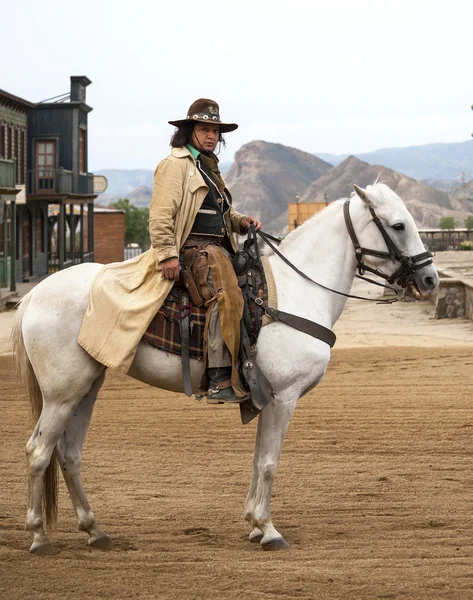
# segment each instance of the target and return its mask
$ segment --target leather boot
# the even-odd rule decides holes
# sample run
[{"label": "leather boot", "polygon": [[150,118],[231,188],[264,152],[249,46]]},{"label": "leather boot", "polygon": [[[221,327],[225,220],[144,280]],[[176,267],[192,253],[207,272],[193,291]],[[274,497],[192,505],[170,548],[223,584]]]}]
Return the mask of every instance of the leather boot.
[{"label": "leather boot", "polygon": [[240,402],[241,400],[236,398],[234,391],[231,385],[231,376],[232,368],[230,367],[208,368],[207,370],[207,374],[209,381],[209,388],[207,394],[207,403],[214,404],[226,402]]}]

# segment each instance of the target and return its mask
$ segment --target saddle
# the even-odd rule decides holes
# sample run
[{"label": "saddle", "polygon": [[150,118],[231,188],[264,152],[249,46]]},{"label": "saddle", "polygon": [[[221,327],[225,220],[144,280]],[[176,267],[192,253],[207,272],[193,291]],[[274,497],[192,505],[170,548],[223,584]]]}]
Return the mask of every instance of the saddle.
[{"label": "saddle", "polygon": [[[207,307],[205,303],[210,299],[207,283],[208,267],[194,249],[188,248],[181,255],[181,277],[144,334],[143,340],[158,349],[181,356],[184,386],[184,390],[188,397],[192,395],[190,372],[190,358],[202,360]],[[238,360],[238,369],[247,392],[247,398],[240,403],[241,420],[245,424],[254,419],[270,401],[272,392],[270,384],[258,367],[256,359],[256,342],[262,325],[263,309],[253,299],[267,300],[267,288],[256,237],[256,233],[252,227],[242,249],[232,259],[233,266],[244,301],[243,316],[240,323],[240,346]]]}]

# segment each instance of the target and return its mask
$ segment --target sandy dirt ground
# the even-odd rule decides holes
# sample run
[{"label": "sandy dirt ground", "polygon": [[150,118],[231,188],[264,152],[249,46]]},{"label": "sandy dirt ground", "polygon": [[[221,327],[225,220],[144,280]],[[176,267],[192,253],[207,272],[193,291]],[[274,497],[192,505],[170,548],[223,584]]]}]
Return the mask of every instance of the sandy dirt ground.
[{"label": "sandy dirt ground", "polygon": [[272,503],[273,522],[292,546],[288,552],[266,553],[247,539],[249,529],[243,518],[243,506],[250,479],[256,423],[241,426],[237,407],[207,405],[181,395],[160,391],[115,373],[108,374],[95,411],[84,454],[84,482],[98,522],[113,539],[114,547],[107,553],[87,548],[83,534],[77,531],[65,485],[61,484],[59,524],[53,538],[61,554],[50,558],[29,555],[30,535],[24,531],[26,480],[24,445],[32,429],[26,401],[16,382],[9,355],[0,357],[0,599],[140,598],[147,599],[315,599],[471,599],[473,595],[472,445],[473,325],[465,320],[434,321],[432,304],[409,302],[386,307],[351,300],[335,329],[339,339],[326,376],[319,387],[300,400],[287,434]]}]

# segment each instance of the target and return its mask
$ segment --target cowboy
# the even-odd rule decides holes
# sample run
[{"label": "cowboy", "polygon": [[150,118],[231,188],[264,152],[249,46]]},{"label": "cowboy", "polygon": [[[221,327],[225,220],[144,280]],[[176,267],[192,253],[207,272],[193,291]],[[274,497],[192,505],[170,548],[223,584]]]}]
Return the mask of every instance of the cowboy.
[{"label": "cowboy", "polygon": [[240,334],[239,324],[243,308],[243,301],[230,260],[237,247],[233,234],[244,233],[252,222],[258,229],[262,226],[256,218],[243,216],[231,206],[231,196],[221,176],[214,151],[219,142],[223,142],[222,134],[237,129],[237,124],[221,122],[217,102],[201,98],[192,104],[185,119],[171,122],[177,129],[171,140],[171,154],[160,162],[155,172],[153,195],[150,207],[150,249],[133,259],[100,267],[92,284],[88,306],[78,337],[78,343],[101,364],[126,374],[131,373],[135,354],[146,329],[165,301],[179,276],[179,256],[195,253],[191,269],[208,308],[203,352],[209,367],[200,387],[208,386],[216,401],[239,401],[247,394],[236,369]]},{"label": "cowboy", "polygon": [[[246,394],[240,381],[236,364],[239,350],[240,321],[243,310],[243,301],[237,279],[231,264],[231,256],[238,250],[233,234],[245,233],[252,223],[258,230],[262,224],[254,217],[241,215],[232,206],[232,199],[218,168],[218,158],[214,152],[219,144],[224,144],[223,134],[238,129],[236,123],[223,123],[220,118],[219,105],[213,100],[202,98],[191,104],[185,119],[168,122],[177,128],[171,139],[172,153],[158,165],[155,176],[153,195],[150,208],[150,238],[157,255],[158,265],[165,279],[178,281],[182,269],[186,270],[186,260],[195,267],[194,281],[186,284],[191,292],[194,282],[197,286],[195,304],[200,305],[199,298],[209,307],[204,352],[207,365],[208,395],[211,402],[224,401],[240,401]],[[174,236],[175,216],[184,211],[188,216],[189,233],[179,246]],[[181,268],[179,254],[184,264]]]}]

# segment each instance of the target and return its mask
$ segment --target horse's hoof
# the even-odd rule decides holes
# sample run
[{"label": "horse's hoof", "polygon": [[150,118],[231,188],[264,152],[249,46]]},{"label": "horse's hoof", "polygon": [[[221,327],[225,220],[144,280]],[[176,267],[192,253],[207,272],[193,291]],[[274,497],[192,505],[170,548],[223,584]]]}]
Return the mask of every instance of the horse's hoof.
[{"label": "horse's hoof", "polygon": [[260,543],[263,538],[263,534],[261,531],[257,530],[253,531],[249,534],[249,541],[252,543]]},{"label": "horse's hoof", "polygon": [[57,555],[58,551],[54,545],[50,542],[44,542],[42,543],[36,542],[32,544],[30,549],[30,553],[41,555]]},{"label": "horse's hoof", "polygon": [[104,550],[106,550],[111,549],[112,545],[112,541],[110,537],[106,535],[102,536],[91,541],[91,540],[88,541],[88,545],[93,548]]},{"label": "horse's hoof", "polygon": [[279,537],[270,540],[264,543],[261,543],[261,547],[266,551],[285,550],[289,549],[289,544],[285,541],[283,537]]}]

